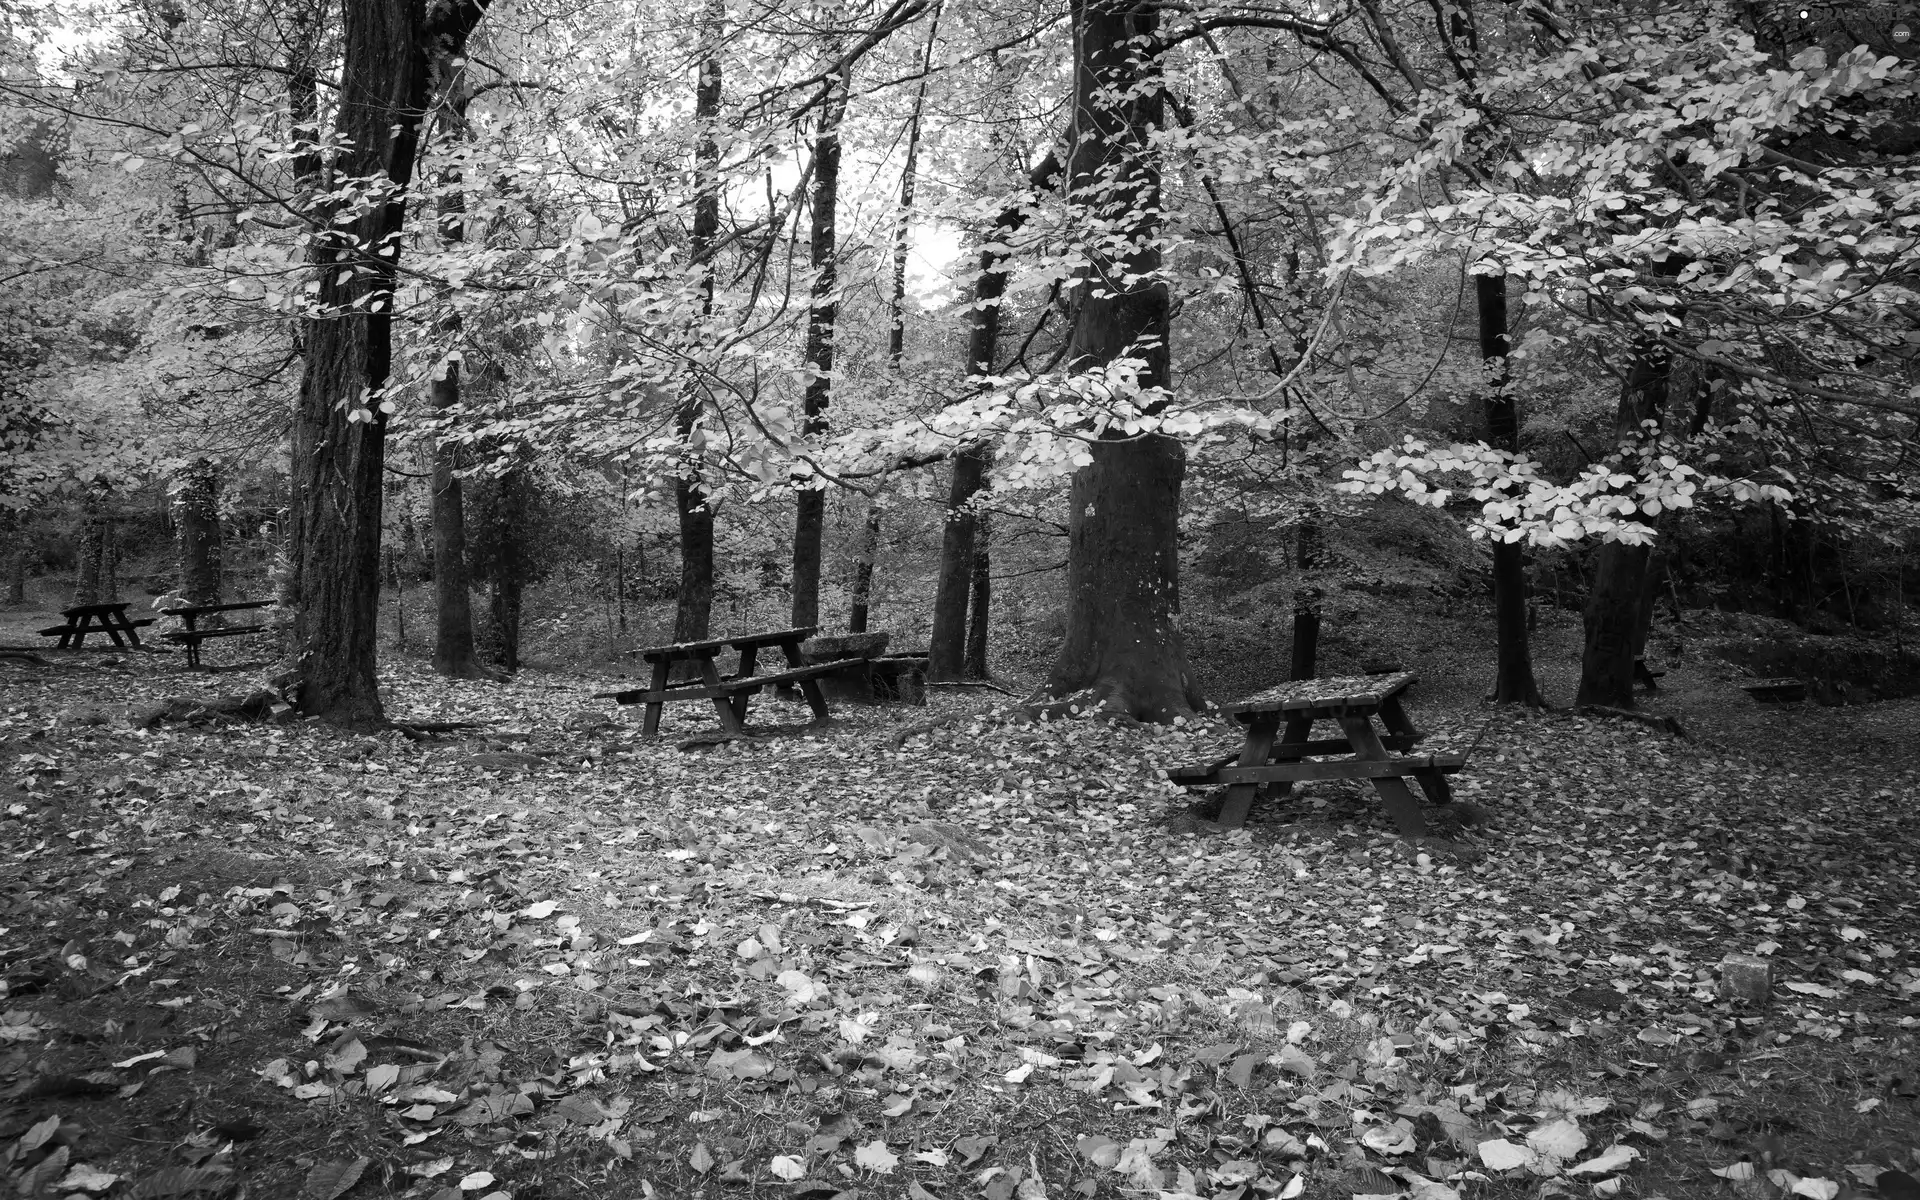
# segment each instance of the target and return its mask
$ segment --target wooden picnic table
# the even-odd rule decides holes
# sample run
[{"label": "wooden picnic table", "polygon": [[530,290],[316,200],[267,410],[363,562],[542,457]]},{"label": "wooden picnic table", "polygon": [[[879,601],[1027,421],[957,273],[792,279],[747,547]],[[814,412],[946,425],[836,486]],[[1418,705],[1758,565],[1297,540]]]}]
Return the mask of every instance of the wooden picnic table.
[{"label": "wooden picnic table", "polygon": [[[1400,695],[1418,679],[1412,672],[1293,681],[1221,707],[1247,727],[1242,749],[1213,763],[1171,770],[1168,777],[1187,786],[1227,785],[1220,822],[1233,828],[1244,824],[1257,789],[1266,784],[1282,784],[1281,796],[1300,780],[1369,779],[1402,835],[1413,840],[1427,834],[1419,803],[1404,780],[1412,776],[1432,802],[1445,805],[1453,799],[1446,775],[1460,771],[1471,753],[1410,755],[1422,737],[1407,714]],[[1336,722],[1342,732],[1340,737],[1316,740],[1309,736],[1316,721]]]},{"label": "wooden picnic table", "polygon": [[189,668],[200,667],[199,648],[201,642],[210,638],[250,635],[268,631],[273,627],[266,623],[201,629],[197,627],[197,620],[204,615],[272,607],[276,600],[266,599],[217,604],[168,607],[160,610],[163,614],[181,619],[184,628],[163,633],[162,639],[185,645]]},{"label": "wooden picnic table", "polygon": [[116,646],[140,648],[138,628],[154,624],[152,617],[133,620],[126,617],[127,601],[73,606],[61,611],[65,624],[38,630],[41,636],[58,637],[57,649],[79,648],[89,633],[106,633]]},{"label": "wooden picnic table", "polygon": [[[634,653],[652,666],[651,686],[596,694],[598,698],[612,698],[622,705],[644,704],[643,735],[656,736],[665,703],[711,699],[723,729],[730,733],[743,733],[750,698],[764,687],[786,684],[798,685],[818,723],[828,721],[830,713],[817,677],[839,668],[837,662],[811,663],[801,648],[817,627],[802,627],[640,649]],[[784,655],[787,669],[765,674],[755,674],[759,651],[777,646]],[[716,659],[729,648],[740,653],[735,673],[722,677]],[[669,682],[675,664],[690,663],[698,670],[699,679],[678,683]]]}]

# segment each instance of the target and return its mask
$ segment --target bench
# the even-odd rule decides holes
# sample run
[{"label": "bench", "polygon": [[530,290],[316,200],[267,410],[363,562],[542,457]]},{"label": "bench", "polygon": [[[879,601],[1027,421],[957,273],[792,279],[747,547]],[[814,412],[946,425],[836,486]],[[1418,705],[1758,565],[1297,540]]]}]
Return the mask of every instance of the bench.
[{"label": "bench", "polygon": [[[1186,787],[1224,785],[1227,789],[1219,819],[1224,826],[1242,826],[1257,794],[1266,785],[1279,784],[1282,796],[1297,782],[1346,779],[1369,781],[1402,835],[1414,840],[1426,835],[1419,804],[1405,781],[1411,777],[1433,804],[1449,804],[1453,797],[1447,777],[1464,769],[1480,739],[1465,752],[1409,754],[1423,738],[1405,711],[1400,695],[1417,680],[1411,672],[1397,672],[1384,675],[1293,681],[1221,708],[1248,728],[1241,750],[1199,765],[1168,768],[1167,778]],[[1337,725],[1343,737],[1311,739],[1312,725],[1322,720]],[[1308,762],[1309,757],[1342,756],[1332,761]]]},{"label": "bench", "polygon": [[822,684],[834,699],[853,703],[874,704],[891,701],[920,705],[925,703],[925,678],[930,658],[925,652],[836,659],[828,664],[835,669],[822,676]]},{"label": "bench", "polygon": [[1666,671],[1653,669],[1643,656],[1636,656],[1633,665],[1633,675],[1636,685],[1643,686],[1651,691],[1659,691],[1658,679],[1665,676]]},{"label": "bench", "polygon": [[1794,703],[1806,700],[1808,689],[1806,681],[1796,678],[1781,677],[1757,680],[1739,685],[1755,700],[1762,703]]},{"label": "bench", "polygon": [[206,639],[257,634],[270,631],[273,627],[266,624],[228,627],[212,629],[183,629],[167,631],[160,635],[162,640],[185,645],[189,667],[200,667],[199,650],[200,643]]},{"label": "bench", "polygon": [[[136,648],[140,645],[136,629],[154,624],[154,618],[126,619],[123,612],[116,615],[97,614],[74,619],[64,624],[44,628],[37,631],[41,637],[59,637],[56,648],[61,649],[80,647],[89,633],[107,633],[117,645],[123,644],[122,633]],[[114,606],[124,611],[125,605]],[[89,606],[103,609],[110,606]]]},{"label": "bench", "polygon": [[[818,723],[829,720],[829,708],[818,678],[844,667],[845,661],[810,663],[800,645],[815,632],[813,626],[645,648],[634,652],[652,667],[652,686],[597,693],[594,698],[611,698],[623,705],[644,704],[643,736],[657,736],[664,704],[685,701],[711,700],[725,733],[742,733],[751,697],[766,686],[798,685]],[[786,671],[755,673],[758,651],[775,647],[786,657]],[[732,675],[721,676],[714,660],[729,646],[740,651],[739,667]],[[699,672],[699,679],[670,683],[670,673],[678,664],[689,664]]]}]

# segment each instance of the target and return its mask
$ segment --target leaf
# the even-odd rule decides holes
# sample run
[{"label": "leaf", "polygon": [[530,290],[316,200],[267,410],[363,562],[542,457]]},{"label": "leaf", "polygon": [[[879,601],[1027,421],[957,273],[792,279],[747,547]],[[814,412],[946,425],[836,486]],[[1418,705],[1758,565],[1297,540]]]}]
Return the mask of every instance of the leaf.
[{"label": "leaf", "polygon": [[1638,1151],[1630,1146],[1615,1144],[1597,1156],[1567,1169],[1567,1175],[1593,1174],[1597,1175],[1606,1174],[1616,1171],[1638,1157]]},{"label": "leaf", "polygon": [[787,969],[775,976],[775,982],[788,992],[790,1002],[799,1005],[805,1005],[828,994],[828,989],[804,972],[794,969]]},{"label": "leaf", "polygon": [[789,1155],[780,1155],[772,1158],[769,1163],[769,1169],[778,1178],[784,1181],[791,1182],[802,1178],[806,1173],[805,1163],[800,1157]]},{"label": "leaf", "polygon": [[50,1155],[35,1166],[23,1172],[15,1185],[20,1196],[31,1199],[42,1196],[67,1170],[70,1152],[68,1147],[63,1145],[56,1148]]},{"label": "leaf", "polygon": [[463,1191],[473,1191],[492,1186],[495,1182],[495,1177],[489,1171],[481,1170],[467,1174],[458,1183],[458,1188]]},{"label": "leaf", "polygon": [[523,910],[521,915],[533,920],[542,920],[552,915],[556,910],[558,906],[556,902],[549,900],[543,900],[535,903]]},{"label": "leaf", "polygon": [[1527,1136],[1527,1146],[1539,1154],[1561,1160],[1571,1159],[1587,1147],[1588,1139],[1572,1118],[1564,1118],[1530,1132]]},{"label": "leaf", "polygon": [[1500,1171],[1515,1169],[1526,1165],[1534,1160],[1534,1155],[1526,1148],[1501,1138],[1480,1142],[1476,1149],[1482,1163],[1490,1169]]},{"label": "leaf", "polygon": [[709,1172],[716,1163],[704,1141],[696,1144],[688,1159],[688,1163],[691,1169],[697,1173],[703,1175]]},{"label": "leaf", "polygon": [[970,1167],[998,1142],[997,1136],[989,1135],[975,1135],[958,1138],[953,1147],[962,1155],[962,1167]]},{"label": "leaf", "polygon": [[1712,1174],[1736,1182],[1751,1180],[1755,1177],[1755,1168],[1753,1163],[1748,1161],[1734,1162],[1726,1167],[1709,1168]]},{"label": "leaf", "polygon": [[1380,1125],[1369,1128],[1362,1136],[1362,1143],[1379,1153],[1393,1155],[1405,1154],[1415,1149],[1416,1143],[1410,1131],[1398,1125]]},{"label": "leaf", "polygon": [[890,1174],[900,1161],[898,1157],[891,1153],[883,1140],[877,1139],[857,1148],[854,1156],[856,1165],[879,1174]]},{"label": "leaf", "polygon": [[1795,981],[1790,981],[1783,984],[1788,990],[1805,995],[1811,995],[1828,999],[1840,998],[1841,994],[1838,990],[1815,983]]},{"label": "leaf", "polygon": [[105,1192],[122,1177],[86,1164],[74,1164],[67,1174],[55,1185],[58,1190],[64,1192]]},{"label": "leaf", "polygon": [[354,1187],[371,1160],[365,1156],[347,1160],[331,1160],[318,1163],[308,1171],[301,1193],[301,1200],[335,1200]]},{"label": "leaf", "polygon": [[1790,1191],[1791,1195],[1808,1197],[1812,1200],[1834,1200],[1840,1194],[1840,1185],[1836,1182],[1821,1178],[1803,1178],[1794,1183]]},{"label": "leaf", "polygon": [[1108,1138],[1097,1135],[1081,1136],[1077,1141],[1076,1147],[1081,1155],[1098,1167],[1108,1170],[1114,1169],[1118,1163],[1123,1149],[1120,1145]]}]

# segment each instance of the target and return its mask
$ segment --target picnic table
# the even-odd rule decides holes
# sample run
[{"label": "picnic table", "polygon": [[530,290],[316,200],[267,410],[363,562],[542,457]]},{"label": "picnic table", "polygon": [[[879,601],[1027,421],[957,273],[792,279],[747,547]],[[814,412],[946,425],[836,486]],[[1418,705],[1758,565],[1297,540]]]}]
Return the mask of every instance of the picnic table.
[{"label": "picnic table", "polygon": [[[1295,781],[1339,779],[1369,779],[1404,838],[1417,839],[1427,834],[1419,804],[1405,780],[1411,776],[1436,805],[1453,800],[1446,776],[1462,770],[1471,752],[1417,755],[1410,753],[1422,738],[1407,714],[1400,695],[1418,679],[1412,672],[1293,681],[1221,707],[1247,727],[1243,748],[1212,763],[1170,770],[1169,778],[1186,786],[1227,785],[1219,821],[1234,828],[1244,824],[1258,787],[1280,783],[1283,796]],[[1315,723],[1324,720],[1339,725],[1340,737],[1316,740],[1309,738]]]},{"label": "picnic table", "polygon": [[[711,700],[723,729],[730,733],[743,733],[750,699],[765,686],[798,685],[818,723],[829,719],[829,708],[818,677],[838,669],[838,662],[811,663],[800,647],[818,627],[802,627],[645,648],[634,652],[653,668],[650,687],[597,693],[595,698],[612,698],[622,705],[644,704],[643,735],[656,736],[665,703]],[[775,647],[782,651],[787,669],[763,674],[755,674],[759,651]],[[738,668],[731,675],[721,675],[716,661],[728,648],[739,652]],[[674,684],[669,678],[676,664],[692,664],[699,678]]]},{"label": "picnic table", "polygon": [[226,626],[204,629],[197,627],[198,618],[205,615],[270,607],[276,604],[276,600],[266,599],[217,604],[169,607],[160,610],[163,614],[181,619],[184,628],[163,633],[162,639],[185,645],[189,668],[200,667],[199,644],[206,639],[256,634],[268,631],[273,627],[266,622],[250,625]]},{"label": "picnic table", "polygon": [[57,649],[80,648],[89,633],[106,633],[116,646],[140,648],[138,628],[154,624],[154,618],[131,620],[126,616],[127,601],[79,605],[62,610],[63,624],[38,630],[41,636],[58,637]]}]

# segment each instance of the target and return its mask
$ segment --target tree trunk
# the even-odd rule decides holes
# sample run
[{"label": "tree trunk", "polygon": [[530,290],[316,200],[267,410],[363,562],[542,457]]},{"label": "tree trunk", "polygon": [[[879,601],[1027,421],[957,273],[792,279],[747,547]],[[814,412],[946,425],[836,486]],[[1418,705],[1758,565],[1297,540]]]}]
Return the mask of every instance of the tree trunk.
[{"label": "tree trunk", "polygon": [[73,606],[102,603],[102,569],[107,537],[108,522],[97,514],[89,513],[83,517],[78,546],[75,583],[71,601]]},{"label": "tree trunk", "polygon": [[974,553],[972,565],[968,624],[964,673],[968,679],[984,680],[989,678],[987,661],[990,635],[989,627],[991,608],[990,549],[990,518],[983,514],[976,520]]},{"label": "tree trunk", "polygon": [[[1594,583],[1585,610],[1585,643],[1576,704],[1635,708],[1633,661],[1641,639],[1642,611],[1650,602],[1650,546],[1607,541],[1596,550]],[[1643,422],[1661,419],[1666,403],[1672,355],[1649,338],[1636,341],[1629,371],[1622,388],[1616,416],[1616,431],[1624,444],[1644,435]]]},{"label": "tree trunk", "polygon": [[347,146],[333,165],[338,179],[372,179],[365,204],[334,198],[321,203],[315,215],[322,225],[308,248],[318,290],[311,296],[319,314],[307,321],[305,369],[292,423],[292,556],[294,684],[290,698],[301,713],[345,724],[374,724],[384,719],[375,673],[382,470],[389,403],[384,396],[392,358],[392,302],[406,200],[436,59],[458,57],[487,0],[461,0],[428,8],[423,0],[345,0],[338,132]]},{"label": "tree trunk", "polygon": [[[1174,438],[1155,436],[1100,441],[1091,447],[1092,463],[1075,474],[1071,490],[1066,636],[1046,687],[1059,699],[1161,722],[1197,712],[1204,702],[1190,672],[1179,622],[1178,521],[1185,450]],[[1073,202],[1091,206],[1086,219],[1129,242],[1116,257],[1099,247],[1081,277],[1081,293],[1068,351],[1073,369],[1093,369],[1125,355],[1143,360],[1141,387],[1166,387],[1168,380],[1169,297],[1161,272],[1159,171],[1149,138],[1163,127],[1164,87],[1148,54],[1159,30],[1159,6],[1130,0],[1074,0],[1075,104],[1068,177]]]},{"label": "tree trunk", "polygon": [[178,558],[178,591],[188,605],[208,605],[221,603],[223,535],[218,511],[220,480],[212,460],[201,458],[190,464],[184,472],[174,503]]},{"label": "tree trunk", "polygon": [[991,451],[977,443],[963,449],[954,457],[933,612],[928,678],[934,681],[953,681],[964,677],[967,604],[975,549],[976,518],[967,504],[982,485]]},{"label": "tree trunk", "polygon": [[1297,574],[1292,625],[1290,680],[1315,679],[1317,671],[1317,649],[1321,618],[1320,608],[1321,592],[1317,582],[1307,575],[1319,566],[1322,554],[1322,529],[1316,513],[1308,513],[1296,530],[1295,563]]},{"label": "tree trunk", "polygon": [[[1496,628],[1496,679],[1492,698],[1498,703],[1518,703],[1529,707],[1546,708],[1532,669],[1527,622],[1525,556],[1521,543],[1496,542],[1492,548],[1493,567],[1492,578]],[[1517,452],[1519,423],[1516,402],[1511,391],[1506,280],[1504,275],[1475,276],[1479,342],[1486,377],[1483,406],[1489,444],[1502,451]]]},{"label": "tree trunk", "polygon": [[520,662],[519,653],[522,598],[527,572],[524,541],[530,485],[523,468],[513,467],[499,479],[492,511],[493,528],[490,539],[493,551],[490,575],[490,616],[497,641],[496,653],[499,667],[509,674],[517,672]]},{"label": "tree trunk", "polygon": [[[976,518],[968,505],[985,480],[992,453],[984,444],[963,445],[954,456],[935,597],[930,644],[929,679],[949,682],[964,677],[968,598],[974,554]],[[1001,303],[1007,283],[1008,240],[1027,222],[1032,197],[1024,197],[1000,211],[980,251],[970,318],[968,375],[991,375],[996,365]],[[1057,160],[1051,153],[1030,175],[1029,181],[1035,192],[1054,186],[1061,168]]]},{"label": "tree trunk", "polygon": [[0,530],[4,530],[8,536],[0,544],[0,571],[5,573],[4,599],[0,601],[10,608],[24,606],[26,602],[26,586],[28,547],[20,512],[0,513]]},{"label": "tree trunk", "polygon": [[[810,447],[828,430],[827,410],[831,399],[837,310],[836,224],[842,124],[848,103],[848,79],[844,70],[835,78],[821,109],[814,150],[811,228],[811,264],[814,272],[805,355],[807,382],[803,399],[803,433]],[[819,625],[819,596],[826,493],[809,474],[807,487],[797,493],[792,565],[792,626],[809,627]]]},{"label": "tree trunk", "polygon": [[[483,678],[488,674],[477,658],[472,622],[471,584],[466,540],[463,488],[457,473],[458,443],[444,439],[435,443],[431,487],[431,512],[436,621],[433,669],[445,677],[465,679]],[[460,363],[448,361],[444,378],[431,381],[431,403],[436,410],[446,411],[460,403]]]},{"label": "tree trunk", "polygon": [[[705,404],[696,380],[686,383],[676,415],[676,434],[689,455],[688,469],[675,482],[675,501],[680,540],[680,569],[673,640],[679,642],[706,640],[709,635],[714,581],[714,516],[694,462],[694,443]],[[690,243],[690,262],[700,273],[702,323],[696,334],[704,346],[710,343],[704,321],[713,311],[713,258],[720,220],[720,155],[717,127],[722,97],[722,40],[725,14],[723,0],[708,0],[702,30],[702,57],[696,84],[695,115],[699,130],[696,152],[696,192]]]},{"label": "tree trunk", "polygon": [[[458,473],[462,456],[459,443],[451,438],[436,439],[433,449],[430,516],[432,530],[436,625],[432,665],[435,672],[449,678],[472,679],[489,676],[476,653],[462,483]],[[434,63],[438,102],[444,107],[456,136],[467,134],[467,110],[472,96],[463,71],[444,50]],[[443,375],[430,381],[430,403],[435,411],[445,414],[462,403],[462,362],[451,354],[442,365]],[[441,238],[450,245],[464,242],[465,194],[450,186],[439,200],[439,226]],[[457,347],[464,326],[456,309],[441,327]],[[457,184],[462,177],[457,169],[446,172],[442,184]]]},{"label": "tree trunk", "polygon": [[103,523],[100,560],[99,587],[101,601],[111,603],[119,601],[118,573],[121,557],[121,545],[118,535],[117,523],[111,518]]},{"label": "tree trunk", "polygon": [[877,504],[870,502],[864,520],[852,584],[848,628],[849,633],[862,633],[867,632],[874,571],[882,527],[882,513]]}]

